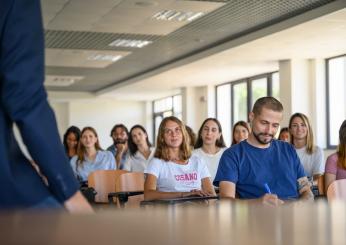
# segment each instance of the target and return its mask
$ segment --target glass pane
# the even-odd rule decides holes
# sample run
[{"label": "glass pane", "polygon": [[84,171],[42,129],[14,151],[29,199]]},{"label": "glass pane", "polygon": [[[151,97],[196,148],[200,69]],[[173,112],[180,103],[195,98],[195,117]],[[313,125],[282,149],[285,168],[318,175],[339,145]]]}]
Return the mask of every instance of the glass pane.
[{"label": "glass pane", "polygon": [[169,97],[165,99],[164,102],[164,106],[163,110],[171,110],[173,108],[172,97]]},{"label": "glass pane", "polygon": [[173,114],[173,112],[171,111],[165,111],[167,112],[163,112],[163,116],[164,118],[170,116],[174,115]]},{"label": "glass pane", "polygon": [[227,146],[229,146],[231,141],[231,108],[231,101],[230,84],[225,84],[227,85],[218,86],[217,89],[217,118],[220,122],[222,127],[224,139],[226,143]]},{"label": "glass pane", "polygon": [[173,110],[175,113],[175,114],[183,112],[182,111],[182,97],[181,95],[177,95],[173,97]]},{"label": "glass pane", "polygon": [[329,117],[330,123],[329,131],[330,141],[330,145],[338,145],[339,141],[338,136],[338,131],[343,121],[346,117],[345,105],[346,101],[346,85],[345,87],[346,81],[346,57],[341,57],[329,60],[328,65],[329,77],[328,75],[329,89],[329,94],[328,94],[330,118]]},{"label": "glass pane", "polygon": [[240,120],[242,120],[247,121],[248,117],[247,106],[247,83],[243,82],[245,83],[240,83],[233,86],[233,97],[234,95],[233,102],[233,122],[235,123]]},{"label": "glass pane", "polygon": [[280,73],[276,72],[272,74],[272,96],[279,100],[280,100],[280,87],[279,74]]},{"label": "glass pane", "polygon": [[256,100],[262,97],[267,96],[268,92],[267,91],[267,79],[266,77],[264,78],[256,79],[251,81],[251,86],[252,84],[251,91],[251,98],[252,98],[250,111]]},{"label": "glass pane", "polygon": [[156,144],[156,139],[159,127],[161,122],[163,118],[162,115],[159,115],[155,116],[154,122],[155,124],[154,141],[154,144]]}]

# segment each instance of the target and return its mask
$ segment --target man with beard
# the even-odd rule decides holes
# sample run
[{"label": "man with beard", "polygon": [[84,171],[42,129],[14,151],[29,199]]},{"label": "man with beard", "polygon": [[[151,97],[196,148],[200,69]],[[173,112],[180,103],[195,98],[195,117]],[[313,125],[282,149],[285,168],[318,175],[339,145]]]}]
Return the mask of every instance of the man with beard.
[{"label": "man with beard", "polygon": [[111,136],[112,138],[114,143],[106,149],[112,152],[115,157],[117,168],[118,169],[123,169],[124,163],[126,162],[128,155],[128,130],[126,126],[122,124],[117,124],[112,128],[111,132]]},{"label": "man with beard", "polygon": [[272,205],[278,205],[284,203],[284,200],[300,199],[307,200],[313,200],[313,197],[308,180],[298,157],[292,145],[285,142],[273,139],[276,134],[283,116],[283,106],[279,101],[272,97],[263,97],[256,101],[252,111],[249,115],[252,130],[247,140],[233,146],[225,151],[221,157],[216,177],[213,184],[220,187],[220,196],[223,198],[231,198],[250,199]]}]

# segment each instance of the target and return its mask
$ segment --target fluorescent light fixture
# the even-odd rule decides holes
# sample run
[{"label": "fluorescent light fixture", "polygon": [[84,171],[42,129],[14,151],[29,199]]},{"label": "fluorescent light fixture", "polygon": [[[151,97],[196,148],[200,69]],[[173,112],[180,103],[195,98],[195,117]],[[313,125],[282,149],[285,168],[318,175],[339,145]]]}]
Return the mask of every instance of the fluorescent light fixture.
[{"label": "fluorescent light fixture", "polygon": [[204,15],[204,12],[190,12],[192,11],[186,12],[182,11],[170,10],[164,10],[160,12],[159,12],[152,16],[152,18],[157,20],[172,21],[192,21]]},{"label": "fluorescent light fixture", "polygon": [[109,46],[116,47],[123,47],[138,48],[142,48],[152,43],[152,41],[144,40],[139,40],[121,39],[116,39],[116,40],[110,43]]},{"label": "fluorescent light fixture", "polygon": [[45,85],[48,86],[62,87],[66,87],[70,86],[76,82],[81,80],[85,77],[83,76],[59,76],[47,75],[45,79]]},{"label": "fluorescent light fixture", "polygon": [[87,60],[96,61],[108,61],[115,62],[119,60],[124,56],[120,55],[109,55],[105,54],[107,55],[101,54],[94,54],[90,55],[87,59]]}]

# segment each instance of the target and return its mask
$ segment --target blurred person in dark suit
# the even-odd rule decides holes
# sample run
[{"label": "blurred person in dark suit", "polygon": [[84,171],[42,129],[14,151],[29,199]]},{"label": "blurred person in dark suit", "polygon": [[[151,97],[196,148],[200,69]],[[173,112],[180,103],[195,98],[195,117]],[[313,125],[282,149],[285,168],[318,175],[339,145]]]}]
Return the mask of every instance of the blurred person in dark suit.
[{"label": "blurred person in dark suit", "polygon": [[[64,206],[69,212],[92,212],[92,209],[78,190],[79,186],[74,176],[59,138],[55,117],[47,101],[47,95],[43,85],[44,77],[44,40],[41,16],[40,0],[0,0],[0,121],[0,184],[1,188],[0,203],[0,209],[37,208],[55,208],[59,209]],[[48,181],[48,186],[44,182],[30,162],[21,151],[14,136],[13,129],[15,123],[32,158]]]}]

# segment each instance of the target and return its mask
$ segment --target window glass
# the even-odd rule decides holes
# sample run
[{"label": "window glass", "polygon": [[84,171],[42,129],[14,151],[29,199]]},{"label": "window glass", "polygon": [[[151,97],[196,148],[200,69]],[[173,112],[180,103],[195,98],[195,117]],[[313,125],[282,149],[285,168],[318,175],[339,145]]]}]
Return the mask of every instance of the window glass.
[{"label": "window glass", "polygon": [[248,83],[245,82],[234,85],[233,86],[233,124],[240,120],[242,120],[247,121],[248,119],[247,96],[247,84]]},{"label": "window glass", "polygon": [[346,117],[346,106],[345,108],[346,100],[346,56],[342,56],[344,57],[339,57],[328,60],[328,80],[329,94],[327,94],[329,105],[329,112],[328,119],[329,117],[328,140],[328,146],[334,146],[338,145],[339,141],[338,134],[339,129],[343,121]]},{"label": "window glass", "polygon": [[256,79],[251,81],[251,98],[252,98],[251,106],[252,108],[256,100],[262,97],[267,96],[268,92],[267,91],[267,77],[262,78]]}]

